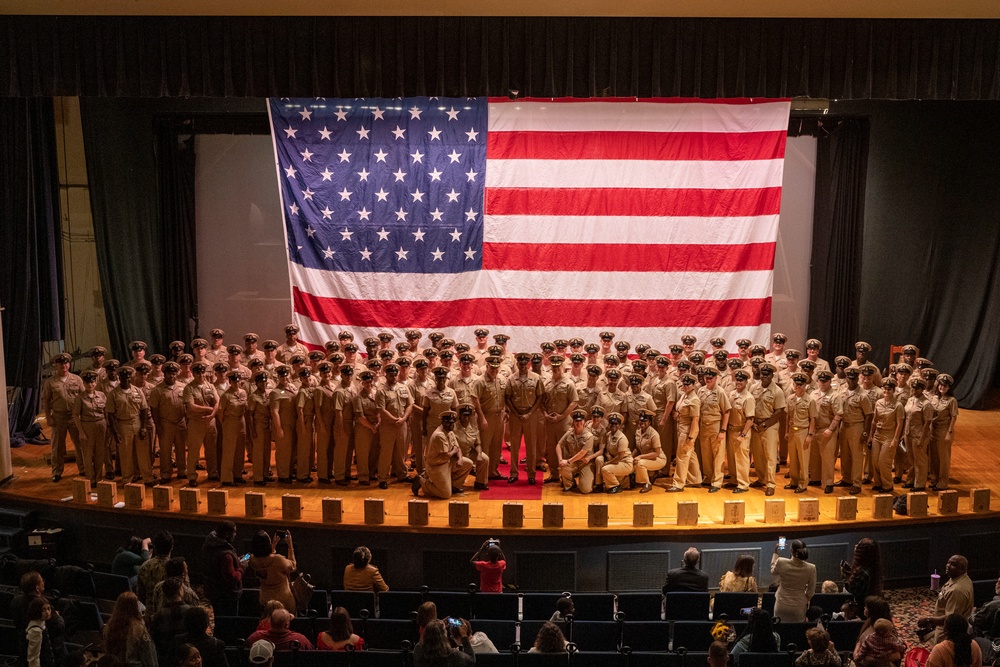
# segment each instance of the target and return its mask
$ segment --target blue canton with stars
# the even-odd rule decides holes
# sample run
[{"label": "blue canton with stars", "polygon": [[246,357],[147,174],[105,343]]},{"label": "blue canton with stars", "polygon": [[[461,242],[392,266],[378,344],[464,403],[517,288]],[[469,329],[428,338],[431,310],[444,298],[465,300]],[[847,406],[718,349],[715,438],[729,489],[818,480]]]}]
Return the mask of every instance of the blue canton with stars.
[{"label": "blue canton with stars", "polygon": [[308,268],[334,271],[416,273],[457,273],[481,269],[488,110],[486,98],[443,98],[269,99],[272,129],[276,149],[290,260]]}]

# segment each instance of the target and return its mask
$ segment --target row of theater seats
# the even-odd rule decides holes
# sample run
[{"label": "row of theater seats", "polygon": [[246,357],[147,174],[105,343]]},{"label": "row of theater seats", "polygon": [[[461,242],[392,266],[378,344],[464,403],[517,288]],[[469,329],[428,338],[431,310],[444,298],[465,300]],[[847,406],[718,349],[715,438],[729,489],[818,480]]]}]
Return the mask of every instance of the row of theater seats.
[{"label": "row of theater seats", "polygon": [[[706,651],[713,640],[711,633],[714,621],[623,621],[575,621],[567,625],[565,635],[582,651],[614,651],[627,646],[633,651],[645,652],[688,651]],[[414,646],[419,640],[418,629],[413,621],[369,618],[354,621],[354,631],[365,639],[366,649],[395,650],[407,643]],[[515,644],[530,647],[544,621],[523,621],[473,620],[471,624],[473,632],[483,632],[500,651],[506,651]],[[220,617],[215,618],[214,635],[232,646],[249,636],[257,627],[257,620],[247,617]],[[835,646],[841,650],[853,649],[861,626],[861,621],[831,621],[827,627]],[[781,648],[803,650],[806,646],[805,633],[814,623],[778,623],[775,627],[781,638]],[[298,617],[292,621],[291,629],[304,635],[312,641],[327,625],[326,619]],[[733,622],[734,628],[738,634],[745,628],[745,622]]]},{"label": "row of theater seats", "polygon": [[[328,608],[345,607],[352,617],[407,620],[423,602],[431,601],[436,604],[439,617],[452,616],[470,619],[520,620],[547,620],[555,610],[556,600],[568,593],[515,593],[487,594],[470,592],[418,591],[390,591],[376,595],[370,592],[332,591],[315,590],[309,606],[321,616],[328,615]],[[710,593],[572,593],[576,620],[611,621],[621,612],[628,620],[642,621],[719,619],[723,614],[732,621],[742,618],[744,609],[760,606],[769,611],[774,611],[774,593],[716,593],[713,606]],[[839,611],[844,602],[851,599],[850,594],[816,594],[811,603],[821,607],[826,615]],[[260,612],[257,589],[245,589],[241,598],[239,616],[257,617]]]}]

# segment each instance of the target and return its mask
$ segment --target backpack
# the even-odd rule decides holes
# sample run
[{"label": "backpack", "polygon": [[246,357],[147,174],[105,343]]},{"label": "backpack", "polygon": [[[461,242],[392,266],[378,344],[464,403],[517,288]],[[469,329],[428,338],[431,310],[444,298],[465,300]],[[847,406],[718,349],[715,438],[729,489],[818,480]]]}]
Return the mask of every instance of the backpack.
[{"label": "backpack", "polygon": [[896,514],[905,516],[908,514],[907,503],[907,497],[905,494],[899,496],[894,500],[893,505],[893,509]]},{"label": "backpack", "polygon": [[931,652],[925,647],[921,646],[917,646],[908,650],[905,654],[902,663],[902,667],[925,667],[928,661]]}]

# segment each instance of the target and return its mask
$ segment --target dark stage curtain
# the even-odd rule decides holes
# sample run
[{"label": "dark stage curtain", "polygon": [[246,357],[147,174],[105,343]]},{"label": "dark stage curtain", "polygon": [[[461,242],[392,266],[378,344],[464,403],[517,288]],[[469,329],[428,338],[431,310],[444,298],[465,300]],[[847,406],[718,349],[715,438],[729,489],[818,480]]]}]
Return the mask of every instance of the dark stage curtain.
[{"label": "dark stage curtain", "polygon": [[816,187],[814,208],[809,321],[808,333],[824,342],[823,357],[831,360],[842,353],[853,358],[853,345],[859,338],[859,314],[861,295],[861,272],[857,270],[862,260],[865,220],[865,191],[868,156],[869,122],[867,118],[828,119],[809,122],[817,139]]},{"label": "dark stage curtain", "polygon": [[0,246],[0,305],[7,310],[2,314],[7,385],[16,392],[9,414],[11,434],[27,429],[37,413],[42,371],[42,342],[62,339],[63,300],[58,172],[52,100],[44,98],[28,99],[0,98],[0,180],[0,219],[4,239]]},{"label": "dark stage curtain", "polygon": [[194,150],[181,142],[170,125],[159,125],[130,105],[114,100],[81,98],[81,111],[99,266],[109,332],[114,354],[122,361],[129,359],[128,343],[139,338],[161,352],[172,339],[190,340],[194,332],[196,281],[196,261],[194,231]]},{"label": "dark stage curtain", "polygon": [[836,99],[1000,99],[1000,21],[984,20],[530,17],[89,17],[8,16],[1,19],[5,64],[0,70],[0,93],[10,96],[235,97],[310,96],[501,95],[517,89],[522,96],[592,96],[782,97],[803,95]]}]

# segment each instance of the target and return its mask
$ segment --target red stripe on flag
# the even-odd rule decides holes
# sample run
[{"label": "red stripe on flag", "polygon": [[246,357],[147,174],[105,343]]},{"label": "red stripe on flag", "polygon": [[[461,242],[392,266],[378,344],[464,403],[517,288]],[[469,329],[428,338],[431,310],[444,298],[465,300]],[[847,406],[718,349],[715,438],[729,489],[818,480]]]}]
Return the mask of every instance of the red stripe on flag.
[{"label": "red stripe on flag", "polygon": [[506,103],[539,102],[552,103],[589,103],[593,102],[617,104],[624,103],[630,104],[641,103],[680,104],[709,104],[732,105],[757,105],[776,102],[788,102],[792,98],[694,98],[672,97],[665,98],[659,97],[644,98],[624,97],[582,98],[567,97],[557,98],[535,97],[525,97],[513,99],[509,97],[491,96],[487,98],[489,104]]},{"label": "red stripe on flag", "polygon": [[775,243],[761,243],[738,245],[685,245],[681,244],[659,245],[625,244],[544,244],[483,243],[483,270],[597,272],[728,272],[773,270]]},{"label": "red stripe on flag", "polygon": [[621,188],[486,188],[486,214],[496,215],[639,216],[674,216],[721,217],[777,215],[780,211],[781,187],[753,189],[655,189]]},{"label": "red stripe on flag", "polygon": [[489,132],[487,159],[578,159],[695,160],[728,161],[778,159],[784,155],[787,131],[738,133],[686,132],[663,133],[653,132],[560,132],[526,131],[500,132]]},{"label": "red stripe on flag", "polygon": [[668,300],[600,301],[565,299],[553,300],[511,299],[468,299],[433,303],[317,297],[293,286],[293,300],[295,312],[315,322],[348,326],[395,328],[440,328],[446,326],[474,326],[483,322],[509,326],[550,326],[570,329],[588,327],[658,327],[662,326],[707,327],[757,326],[761,322],[770,321],[771,298],[722,300]]}]

